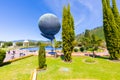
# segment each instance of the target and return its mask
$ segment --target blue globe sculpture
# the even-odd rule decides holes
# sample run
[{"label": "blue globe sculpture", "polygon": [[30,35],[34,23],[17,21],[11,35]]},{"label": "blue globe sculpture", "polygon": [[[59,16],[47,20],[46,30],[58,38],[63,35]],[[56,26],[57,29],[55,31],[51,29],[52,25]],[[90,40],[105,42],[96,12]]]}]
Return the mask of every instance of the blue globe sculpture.
[{"label": "blue globe sculpture", "polygon": [[38,25],[40,30],[42,33],[41,32],[42,36],[43,36],[51,40],[51,41],[55,38],[54,35],[58,33],[60,29],[61,26],[58,18],[56,18],[58,17],[53,14],[48,13],[43,15],[39,18],[39,20]]}]

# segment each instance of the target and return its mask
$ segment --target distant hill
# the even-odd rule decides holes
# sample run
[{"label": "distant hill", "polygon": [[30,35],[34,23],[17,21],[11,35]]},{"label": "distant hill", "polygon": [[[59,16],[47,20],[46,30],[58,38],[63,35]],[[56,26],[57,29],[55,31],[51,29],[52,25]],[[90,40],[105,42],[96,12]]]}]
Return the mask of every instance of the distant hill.
[{"label": "distant hill", "polygon": [[[105,40],[104,35],[103,27],[98,27],[96,28],[95,28],[91,30],[90,29],[90,34],[94,34],[100,38],[100,39]],[[78,41],[84,36],[84,32],[80,34],[79,33],[76,37],[77,42]]]},{"label": "distant hill", "polygon": [[[24,42],[24,40],[13,40],[15,41],[10,41],[13,42]],[[38,42],[38,40],[29,40],[27,41],[34,42]],[[39,41],[42,42],[51,42],[49,41]]]}]

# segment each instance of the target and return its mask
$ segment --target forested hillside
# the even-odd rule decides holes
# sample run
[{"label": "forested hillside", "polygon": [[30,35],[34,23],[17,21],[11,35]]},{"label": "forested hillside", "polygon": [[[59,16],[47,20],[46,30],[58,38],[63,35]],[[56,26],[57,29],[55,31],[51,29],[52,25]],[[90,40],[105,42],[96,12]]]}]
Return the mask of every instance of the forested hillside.
[{"label": "forested hillside", "polygon": [[[99,38],[103,40],[105,39],[104,36],[103,27],[99,27],[95,28],[91,30],[90,31],[91,36],[93,34],[94,34]],[[82,33],[77,35],[76,38],[77,41],[81,41],[79,40],[84,36],[84,32]]]}]

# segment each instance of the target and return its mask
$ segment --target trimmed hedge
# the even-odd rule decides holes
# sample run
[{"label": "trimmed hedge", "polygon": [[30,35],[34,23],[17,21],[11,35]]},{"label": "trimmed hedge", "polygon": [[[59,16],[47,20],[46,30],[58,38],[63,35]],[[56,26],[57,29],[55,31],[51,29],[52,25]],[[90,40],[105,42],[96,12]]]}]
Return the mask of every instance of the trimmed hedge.
[{"label": "trimmed hedge", "polygon": [[0,64],[2,64],[5,57],[6,53],[5,51],[0,49]]},{"label": "trimmed hedge", "polygon": [[74,48],[74,52],[78,52],[79,50],[76,48]]},{"label": "trimmed hedge", "polygon": [[33,56],[33,55],[34,54],[30,55],[18,58],[10,60],[11,61],[4,62],[1,64],[0,65],[1,66],[7,65],[12,63],[13,62],[26,58]]},{"label": "trimmed hedge", "polygon": [[82,52],[84,52],[85,48],[84,50],[84,47],[81,47],[80,50]]},{"label": "trimmed hedge", "polygon": [[39,64],[38,62],[39,66],[38,68],[41,69],[45,68],[47,66],[46,63],[46,56],[45,47],[42,43],[39,48],[38,56],[38,60]]}]

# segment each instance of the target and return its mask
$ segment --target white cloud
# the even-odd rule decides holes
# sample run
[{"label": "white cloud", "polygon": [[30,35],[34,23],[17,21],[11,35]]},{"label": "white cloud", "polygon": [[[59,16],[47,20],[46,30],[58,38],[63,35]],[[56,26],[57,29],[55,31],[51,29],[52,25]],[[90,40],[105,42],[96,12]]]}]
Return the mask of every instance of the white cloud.
[{"label": "white cloud", "polygon": [[[78,28],[80,26],[84,26],[81,28],[85,27],[84,28],[89,26],[89,27],[93,26],[90,24],[97,21],[94,20],[100,19],[99,18],[101,15],[102,10],[101,9],[101,0],[69,0],[71,8],[71,12],[74,17],[75,23],[75,27]],[[58,16],[61,21],[62,17],[62,12],[63,6],[68,4],[68,0],[54,0],[50,1],[48,0],[44,0],[45,3],[49,8],[52,12]],[[85,22],[87,21],[89,20],[89,22]]]},{"label": "white cloud", "polygon": [[91,5],[89,1],[91,0],[78,0],[81,4],[85,5],[91,12],[94,11],[93,7],[92,3]]},{"label": "white cloud", "polygon": [[78,25],[84,21],[85,20],[85,16],[81,16],[83,17],[81,18],[76,22],[75,21],[75,26],[78,27]]}]

